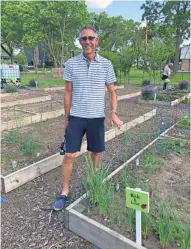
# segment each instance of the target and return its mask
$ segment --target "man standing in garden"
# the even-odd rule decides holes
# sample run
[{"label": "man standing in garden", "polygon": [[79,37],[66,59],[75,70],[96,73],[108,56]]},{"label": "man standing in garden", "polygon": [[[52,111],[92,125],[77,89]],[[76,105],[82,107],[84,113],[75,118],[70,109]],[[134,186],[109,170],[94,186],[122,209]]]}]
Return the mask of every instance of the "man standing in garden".
[{"label": "man standing in garden", "polygon": [[65,116],[65,122],[64,126],[65,132],[65,153],[62,165],[62,191],[60,196],[54,201],[53,209],[56,211],[63,209],[69,192],[69,183],[72,172],[73,164],[77,151],[80,151],[81,147],[82,139],[85,133],[87,138],[87,150],[91,152],[91,157],[94,168],[96,169],[99,164],[101,153],[105,151],[104,124],[105,117],[104,108],[105,86],[107,86],[111,110],[110,117],[111,125],[115,124],[119,129],[123,123],[117,116],[117,97],[114,88],[114,83],[116,79],[113,67],[110,61],[105,58],[100,56],[96,51],[99,39],[95,29],[89,25],[85,25],[80,32],[79,40],[83,50],[81,54],[72,58],[67,61],[64,74],[65,86],[64,100]]},{"label": "man standing in garden", "polygon": [[167,86],[167,85],[170,81],[171,72],[173,68],[173,64],[171,63],[167,63],[169,64],[166,64],[163,71],[162,80],[164,80],[163,86],[163,90],[166,90]]}]

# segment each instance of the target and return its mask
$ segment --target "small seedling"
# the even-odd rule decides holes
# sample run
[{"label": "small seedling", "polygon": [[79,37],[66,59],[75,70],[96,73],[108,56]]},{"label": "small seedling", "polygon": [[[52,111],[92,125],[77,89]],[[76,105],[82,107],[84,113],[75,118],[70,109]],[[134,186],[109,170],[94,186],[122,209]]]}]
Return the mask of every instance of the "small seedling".
[{"label": "small seedling", "polygon": [[163,164],[163,161],[158,157],[154,154],[149,154],[151,155],[145,155],[143,156],[141,161],[142,169],[145,173],[149,173],[152,174],[157,171],[158,171],[162,168]]}]

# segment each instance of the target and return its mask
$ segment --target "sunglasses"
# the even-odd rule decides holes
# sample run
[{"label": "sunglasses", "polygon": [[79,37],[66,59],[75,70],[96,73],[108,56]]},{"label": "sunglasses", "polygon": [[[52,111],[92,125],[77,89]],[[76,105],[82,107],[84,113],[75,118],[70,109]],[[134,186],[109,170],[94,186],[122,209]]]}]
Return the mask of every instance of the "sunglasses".
[{"label": "sunglasses", "polygon": [[83,36],[85,37],[81,37],[80,40],[87,41],[88,40],[92,41],[97,37],[91,36]]}]

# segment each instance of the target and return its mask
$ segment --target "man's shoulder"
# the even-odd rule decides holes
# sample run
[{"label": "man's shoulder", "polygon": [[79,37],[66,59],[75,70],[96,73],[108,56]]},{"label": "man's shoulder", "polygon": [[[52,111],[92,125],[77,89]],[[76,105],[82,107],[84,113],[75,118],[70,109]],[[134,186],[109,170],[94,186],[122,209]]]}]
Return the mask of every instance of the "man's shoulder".
[{"label": "man's shoulder", "polygon": [[75,63],[79,61],[81,57],[80,53],[79,55],[75,56],[71,58],[66,61],[67,64],[71,64]]}]

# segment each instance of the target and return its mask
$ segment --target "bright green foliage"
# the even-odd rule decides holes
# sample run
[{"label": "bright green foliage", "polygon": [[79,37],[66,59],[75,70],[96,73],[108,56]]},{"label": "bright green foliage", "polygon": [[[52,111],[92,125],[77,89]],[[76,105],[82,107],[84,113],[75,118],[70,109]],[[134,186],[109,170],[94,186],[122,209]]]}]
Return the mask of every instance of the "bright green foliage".
[{"label": "bright green foliage", "polygon": [[91,203],[95,205],[97,203],[100,215],[105,215],[107,210],[108,210],[111,200],[111,193],[112,189],[108,184],[109,183],[103,182],[105,178],[108,174],[108,169],[106,166],[104,169],[100,169],[96,171],[94,168],[90,158],[86,157],[85,156],[86,162],[86,177],[84,185],[89,198]]},{"label": "bright green foliage", "polygon": [[153,78],[155,84],[156,75],[161,68],[161,65],[165,63],[165,62],[168,58],[170,54],[168,48],[168,47],[164,42],[164,41],[158,38],[153,38],[150,42],[149,40],[148,46],[147,46],[143,56],[144,66],[144,70],[150,74]]},{"label": "bright green foliage", "polygon": [[16,55],[14,59],[15,59],[15,62],[16,60],[19,65],[23,65],[27,64],[27,59],[24,53],[22,52],[20,52],[20,53]]},{"label": "bright green foliage", "polygon": [[176,125],[180,127],[189,126],[190,126],[190,115],[187,115],[187,116],[180,119],[178,121]]},{"label": "bright green foliage", "polygon": [[[156,35],[162,39],[164,38],[169,45],[169,50],[171,53],[169,56],[169,60],[171,59],[175,60],[174,63],[174,71],[177,72],[180,55],[180,46],[184,39],[189,36],[190,18],[190,2],[186,0],[184,1],[151,1],[147,0],[141,7],[144,11],[142,18],[142,20],[147,20],[148,24],[149,38],[150,39],[157,36]],[[175,48],[174,53],[171,48]]]},{"label": "bright green foliage", "polygon": [[149,214],[142,212],[142,228],[143,238],[146,240],[150,232],[151,226],[152,224],[151,219],[149,215]]},{"label": "bright green foliage", "polygon": [[159,239],[163,249],[165,248],[169,241],[172,233],[172,223],[170,217],[171,216],[164,216],[160,218],[158,222],[157,220],[156,231],[159,236]]},{"label": "bright green foliage", "polygon": [[151,155],[144,155],[141,159],[141,165],[142,169],[145,173],[149,173],[152,174],[161,169],[163,165],[163,161],[158,157],[154,154],[149,154]]}]

